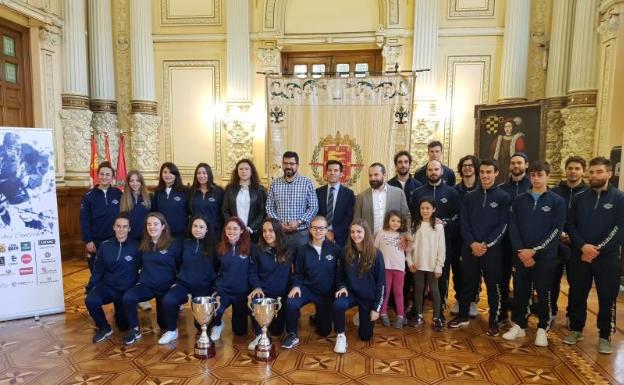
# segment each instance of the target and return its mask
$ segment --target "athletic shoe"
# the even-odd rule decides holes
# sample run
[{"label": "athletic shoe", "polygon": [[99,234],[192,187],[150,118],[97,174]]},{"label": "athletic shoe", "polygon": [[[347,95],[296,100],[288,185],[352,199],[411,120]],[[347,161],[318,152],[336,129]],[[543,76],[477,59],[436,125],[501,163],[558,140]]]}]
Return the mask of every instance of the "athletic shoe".
[{"label": "athletic shoe", "polygon": [[444,326],[442,320],[439,318],[434,318],[433,321],[432,327],[435,332],[441,332],[444,330]]},{"label": "athletic shoe", "polygon": [[455,303],[450,309],[450,313],[454,315],[457,315],[459,312],[459,304],[460,303],[456,302]]},{"label": "athletic shoe", "polygon": [[388,327],[390,326],[390,322],[389,318],[387,314],[383,314],[379,316],[381,317],[380,318],[384,327]]},{"label": "athletic shoe", "polygon": [[474,302],[472,302],[470,303],[469,312],[469,316],[473,318],[478,316],[479,313],[478,304]]},{"label": "athletic shoe", "polygon": [[255,350],[256,347],[259,342],[261,335],[257,335],[248,345],[248,350],[252,351]]},{"label": "athletic shoe", "polygon": [[173,341],[175,341],[178,337],[178,331],[177,329],[173,331],[166,331],[161,337],[158,342],[158,344],[163,345],[168,344]]},{"label": "athletic shoe", "polygon": [[496,322],[491,322],[490,321],[489,326],[487,333],[488,336],[493,337],[499,336],[499,324]]},{"label": "athletic shoe", "polygon": [[215,341],[219,340],[224,326],[224,323],[222,322],[218,325],[216,325],[211,328],[210,340]]},{"label": "athletic shoe", "polygon": [[599,353],[604,354],[610,354],[612,353],[611,342],[607,339],[599,338],[598,351]]},{"label": "athletic shoe", "polygon": [[581,332],[574,331],[570,331],[572,332],[564,338],[563,342],[569,345],[573,345],[577,343],[579,341],[583,340],[583,336]]},{"label": "athletic shoe", "polygon": [[102,328],[98,328],[92,340],[93,343],[97,343],[102,341],[106,339],[107,337],[111,336],[113,332],[110,326],[107,326]]},{"label": "athletic shoe", "polygon": [[151,305],[149,301],[143,301],[145,302],[140,302],[138,303],[138,307],[143,311],[148,311],[152,309]]},{"label": "athletic shoe", "polygon": [[290,349],[298,345],[299,344],[299,340],[298,336],[294,333],[288,333],[282,342],[282,347],[286,349]]},{"label": "athletic shoe", "polygon": [[409,326],[414,327],[418,327],[422,325],[423,323],[423,318],[421,314],[418,314],[415,318],[409,321]]},{"label": "athletic shoe", "polygon": [[471,323],[467,317],[457,316],[455,318],[450,321],[449,320],[448,327],[451,328],[457,328],[465,326],[467,326]]},{"label": "athletic shoe", "polygon": [[517,324],[514,324],[511,329],[510,329],[505,333],[502,336],[503,339],[508,340],[514,340],[517,338],[525,337],[526,335],[526,331]]},{"label": "athletic shoe", "polygon": [[504,327],[508,325],[510,323],[509,318],[507,315],[508,314],[504,314],[500,316],[497,321],[497,325],[500,327]]},{"label": "athletic shoe", "polygon": [[404,324],[404,317],[402,316],[397,316],[394,323],[394,327],[398,329],[402,329]]},{"label": "athletic shoe", "polygon": [[183,312],[184,310],[185,304],[181,304],[180,306],[179,304],[179,312]]},{"label": "athletic shoe", "polygon": [[142,334],[140,331],[139,327],[135,327],[135,328],[130,329],[127,336],[125,337],[124,337],[123,341],[126,345],[130,345],[134,343],[139,340],[142,336]]},{"label": "athletic shoe", "polygon": [[346,353],[347,349],[347,339],[345,334],[343,333],[338,333],[336,337],[336,344],[335,342],[334,352],[341,354],[342,354]]},{"label": "athletic shoe", "polygon": [[353,319],[352,321],[355,326],[359,326],[360,322],[359,324],[359,312],[356,312],[354,316],[353,315]]},{"label": "athletic shoe", "polygon": [[543,347],[547,347],[548,345],[547,331],[543,328],[538,328],[537,331],[535,340],[534,344],[537,346]]}]

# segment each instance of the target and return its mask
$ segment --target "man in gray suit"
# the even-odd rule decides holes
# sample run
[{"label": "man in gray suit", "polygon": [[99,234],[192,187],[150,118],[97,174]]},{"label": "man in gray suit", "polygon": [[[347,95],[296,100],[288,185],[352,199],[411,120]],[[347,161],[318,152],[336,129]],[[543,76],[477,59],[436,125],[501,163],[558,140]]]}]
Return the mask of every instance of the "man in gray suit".
[{"label": "man in gray suit", "polygon": [[405,194],[401,189],[387,184],[385,181],[385,175],[386,171],[384,165],[376,162],[370,165],[368,171],[370,188],[360,193],[356,198],[354,213],[354,219],[359,218],[366,220],[375,234],[382,228],[384,216],[388,211],[393,210],[399,212],[406,222],[408,230],[411,226],[411,220],[410,213]]}]

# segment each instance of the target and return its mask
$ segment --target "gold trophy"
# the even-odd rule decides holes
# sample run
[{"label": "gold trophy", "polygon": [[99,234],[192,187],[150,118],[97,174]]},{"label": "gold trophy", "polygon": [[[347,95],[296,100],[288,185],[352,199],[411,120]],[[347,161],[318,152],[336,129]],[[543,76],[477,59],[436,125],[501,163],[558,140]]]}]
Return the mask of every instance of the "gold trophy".
[{"label": "gold trophy", "polygon": [[191,303],[192,312],[196,321],[201,326],[201,334],[196,340],[194,352],[195,356],[199,359],[211,358],[215,356],[215,347],[207,333],[207,327],[215,314],[220,307],[220,296],[202,296],[192,298],[192,305]]},{"label": "gold trophy", "polygon": [[275,357],[275,348],[267,334],[267,328],[282,307],[281,300],[281,296],[276,299],[263,297],[248,300],[248,306],[252,315],[261,328],[261,333],[259,341],[255,349],[255,359],[259,361],[272,361]]}]

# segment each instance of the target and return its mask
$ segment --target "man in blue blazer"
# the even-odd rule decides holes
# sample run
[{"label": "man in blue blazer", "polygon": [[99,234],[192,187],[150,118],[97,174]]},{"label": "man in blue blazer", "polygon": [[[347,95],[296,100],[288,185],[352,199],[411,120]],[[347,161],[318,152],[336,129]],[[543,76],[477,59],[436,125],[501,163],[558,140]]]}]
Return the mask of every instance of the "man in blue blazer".
[{"label": "man in blue blazer", "polygon": [[353,218],[353,210],[355,202],[355,197],[353,191],[347,187],[340,184],[340,181],[343,174],[343,166],[341,162],[337,160],[328,160],[325,165],[327,185],[322,186],[316,189],[316,193],[319,205],[318,215],[325,216],[328,222],[329,230],[327,235],[327,239],[335,241],[340,247],[344,247],[349,235],[349,226]]}]

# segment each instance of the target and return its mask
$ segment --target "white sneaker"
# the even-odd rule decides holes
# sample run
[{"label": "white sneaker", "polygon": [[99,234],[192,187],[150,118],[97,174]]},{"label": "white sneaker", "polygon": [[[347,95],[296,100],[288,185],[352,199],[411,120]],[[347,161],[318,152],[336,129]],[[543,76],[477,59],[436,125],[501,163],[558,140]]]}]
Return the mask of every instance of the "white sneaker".
[{"label": "white sneaker", "polygon": [[257,345],[258,344],[261,337],[261,335],[257,335],[248,345],[248,350],[253,351],[254,351]]},{"label": "white sneaker", "polygon": [[478,306],[477,303],[471,301],[469,311],[469,316],[472,317],[477,317],[479,312]]},{"label": "white sneaker", "polygon": [[140,302],[138,303],[138,307],[143,311],[147,311],[151,310],[151,305],[149,301],[143,301],[145,302]]},{"label": "white sneaker", "polygon": [[221,333],[223,329],[224,325],[224,324],[222,321],[220,325],[213,326],[211,330],[210,338],[212,341],[216,341],[220,339]]},{"label": "white sneaker", "polygon": [[181,304],[180,306],[179,304],[179,312],[183,312],[184,310],[185,304]]},{"label": "white sneaker", "polygon": [[514,340],[517,338],[525,337],[526,335],[526,331],[519,326],[518,324],[514,324],[512,328],[502,335],[503,339],[508,340]]},{"label": "white sneaker", "polygon": [[536,346],[545,347],[549,346],[548,345],[547,332],[546,330],[542,328],[538,328],[536,335],[535,342],[534,342]]},{"label": "white sneaker", "polygon": [[359,326],[359,312],[356,312],[353,317],[353,320],[352,321],[355,326]]},{"label": "white sneaker", "polygon": [[342,354],[346,353],[347,347],[347,339],[345,334],[343,333],[338,333],[336,337],[336,341],[335,345],[334,350],[337,353]]},{"label": "white sneaker", "polygon": [[450,309],[450,313],[454,315],[455,315],[459,313],[459,304],[460,303],[456,302],[455,303]]},{"label": "white sneaker", "polygon": [[161,337],[158,341],[158,344],[162,345],[170,343],[178,338],[178,331],[177,329],[173,331],[166,331]]}]

